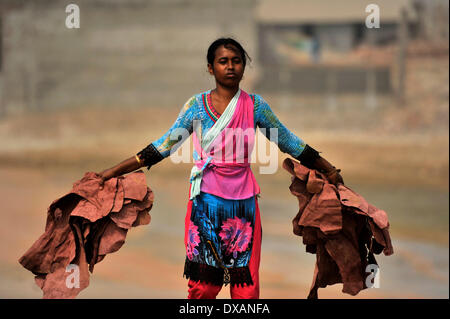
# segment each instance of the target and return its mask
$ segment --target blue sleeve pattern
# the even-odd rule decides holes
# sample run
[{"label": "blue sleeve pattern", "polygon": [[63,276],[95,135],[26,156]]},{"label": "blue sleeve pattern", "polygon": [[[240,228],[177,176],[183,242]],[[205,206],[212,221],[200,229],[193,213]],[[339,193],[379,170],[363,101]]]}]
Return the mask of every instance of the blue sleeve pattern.
[{"label": "blue sleeve pattern", "polygon": [[254,100],[255,110],[254,114],[255,118],[255,125],[260,128],[260,130],[270,141],[270,128],[278,128],[278,146],[281,151],[290,155],[295,158],[299,157],[306,145],[305,142],[290,131],[282,124],[273,112],[267,102],[260,96],[256,94],[252,94]]},{"label": "blue sleeve pattern", "polygon": [[[193,121],[197,104],[197,100],[196,96],[193,96],[185,103],[180,112],[176,120],[172,126],[164,135],[152,143],[158,151],[162,156],[164,158],[168,157],[171,153],[172,148],[177,144],[176,148],[173,149],[174,152],[181,145],[183,141],[187,139],[193,131]],[[182,131],[186,132],[186,131],[190,134],[181,134]]]}]

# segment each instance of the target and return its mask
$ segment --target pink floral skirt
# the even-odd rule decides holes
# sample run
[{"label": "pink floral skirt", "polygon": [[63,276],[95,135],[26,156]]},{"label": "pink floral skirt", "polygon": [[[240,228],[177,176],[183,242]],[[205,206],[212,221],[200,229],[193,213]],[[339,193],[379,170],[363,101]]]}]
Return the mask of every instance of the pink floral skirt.
[{"label": "pink floral skirt", "polygon": [[189,202],[185,222],[185,236],[186,258],[184,272],[184,276],[192,280],[220,285],[229,283],[233,285],[253,284],[249,268],[249,263],[255,243],[260,246],[260,238],[255,242],[255,226],[261,229],[258,205],[256,195],[247,199],[235,200],[226,199],[207,193],[201,192],[195,203],[191,200]]}]

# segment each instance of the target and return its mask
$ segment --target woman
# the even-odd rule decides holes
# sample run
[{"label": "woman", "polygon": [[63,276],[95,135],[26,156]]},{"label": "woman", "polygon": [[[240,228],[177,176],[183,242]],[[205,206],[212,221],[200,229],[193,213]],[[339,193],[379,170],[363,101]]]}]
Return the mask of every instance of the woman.
[{"label": "woman", "polygon": [[[259,299],[259,267],[261,243],[261,227],[258,203],[259,187],[250,168],[249,154],[253,148],[256,127],[264,128],[263,133],[269,138],[270,127],[278,129],[278,147],[284,152],[301,161],[303,165],[323,171],[332,184],[343,183],[342,178],[337,170],[316,151],[288,130],[275,116],[267,103],[257,94],[248,94],[240,89],[239,85],[244,73],[248,55],[238,42],[229,38],[220,38],[211,44],[207,52],[208,72],[215,77],[216,88],[193,96],[186,102],[173,126],[159,139],[150,144],[136,155],[99,174],[104,180],[131,172],[144,166],[149,168],[167,157],[192,133],[195,147],[194,156],[195,164],[191,172],[188,207],[185,222],[185,235],[186,257],[184,276],[189,279],[188,299],[215,298],[224,284],[230,283],[231,298]],[[181,128],[189,132],[180,139],[170,138],[176,130]]]}]

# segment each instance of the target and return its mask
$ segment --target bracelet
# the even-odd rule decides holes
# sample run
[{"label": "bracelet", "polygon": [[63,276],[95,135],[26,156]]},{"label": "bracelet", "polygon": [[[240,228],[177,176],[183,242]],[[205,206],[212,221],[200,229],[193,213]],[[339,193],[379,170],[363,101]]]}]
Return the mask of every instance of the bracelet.
[{"label": "bracelet", "polygon": [[141,164],[141,161],[138,155],[135,155],[136,161],[139,163],[137,164]]}]

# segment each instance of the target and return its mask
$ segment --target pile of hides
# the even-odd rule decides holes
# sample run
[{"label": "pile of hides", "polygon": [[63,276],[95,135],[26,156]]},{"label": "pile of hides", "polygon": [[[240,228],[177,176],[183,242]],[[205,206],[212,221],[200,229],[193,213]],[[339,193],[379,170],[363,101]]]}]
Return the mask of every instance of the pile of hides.
[{"label": "pile of hides", "polygon": [[290,189],[291,193],[298,198],[299,210],[293,221],[293,233],[302,237],[308,253],[316,254],[316,262],[312,285],[307,299],[318,299],[317,289],[338,283],[343,283],[343,292],[354,296],[367,287],[366,281],[371,272],[366,272],[366,267],[370,265],[378,267],[374,254],[380,254],[386,246],[386,242],[383,232],[388,230],[389,224],[386,212],[370,204],[361,196],[343,184],[333,185],[319,171],[310,169],[291,159],[285,159],[282,166],[292,175]]},{"label": "pile of hides", "polygon": [[129,175],[108,179],[101,188],[101,179],[96,173],[90,172],[86,173],[82,179],[74,183],[71,191],[67,194],[53,202],[48,209],[45,231],[19,260],[20,264],[35,275],[35,282],[43,290],[43,298],[60,299],[74,298],[89,285],[89,272],[93,273],[94,265],[104,259],[106,255],[115,252],[121,248],[124,243],[128,230],[136,226],[149,224],[151,219],[149,212],[153,205],[154,196],[152,190],[146,186],[145,174],[140,170]]}]

